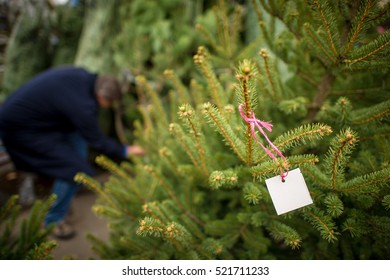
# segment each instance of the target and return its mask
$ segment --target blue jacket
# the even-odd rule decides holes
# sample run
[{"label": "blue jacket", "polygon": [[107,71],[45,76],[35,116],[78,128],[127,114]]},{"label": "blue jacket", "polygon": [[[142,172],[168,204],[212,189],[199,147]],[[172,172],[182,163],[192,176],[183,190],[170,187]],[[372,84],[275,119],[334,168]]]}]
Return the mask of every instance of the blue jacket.
[{"label": "blue jacket", "polygon": [[77,132],[97,151],[115,158],[123,158],[123,146],[103,134],[98,125],[98,111],[99,107],[94,91],[94,86],[97,75],[88,72],[80,68],[66,67],[47,70],[31,80],[14,92],[0,109],[0,136],[11,158],[18,169],[67,180],[73,180],[74,175],[78,172],[84,172],[92,176],[95,172],[92,166],[72,149],[66,139],[66,135],[73,132]]}]

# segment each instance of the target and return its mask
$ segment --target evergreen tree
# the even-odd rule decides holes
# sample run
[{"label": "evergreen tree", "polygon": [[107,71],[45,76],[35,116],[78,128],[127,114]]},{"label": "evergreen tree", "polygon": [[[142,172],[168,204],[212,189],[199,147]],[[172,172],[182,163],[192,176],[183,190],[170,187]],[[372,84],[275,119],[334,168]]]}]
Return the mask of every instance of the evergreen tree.
[{"label": "evergreen tree", "polygon": [[[142,76],[137,77],[138,94],[144,98],[139,108],[144,120],[136,124],[137,141],[147,149],[147,157],[118,165],[103,156],[97,158],[97,163],[111,172],[113,176],[103,185],[82,174],[77,174],[76,179],[98,192],[100,201],[94,208],[97,214],[110,218],[111,239],[107,244],[90,235],[97,252],[105,259],[362,259],[387,258],[390,252],[390,217],[389,121],[390,103],[388,94],[389,52],[389,32],[377,33],[377,27],[389,20],[389,3],[374,0],[354,1],[285,1],[253,1],[243,7],[222,1],[214,10],[216,21],[214,30],[198,24],[197,29],[209,40],[206,47],[200,47],[193,59],[199,73],[187,86],[172,69],[165,71],[165,76],[172,85],[168,101]],[[277,216],[264,180],[297,167],[301,168],[314,204]],[[254,115],[261,120],[272,120],[274,130],[268,136],[285,157],[276,157],[275,149],[257,134],[253,135],[250,120]],[[255,14],[260,34],[245,45],[241,35],[250,33],[243,29],[244,11]]]},{"label": "evergreen tree", "polygon": [[25,218],[21,218],[21,207],[18,203],[18,195],[13,195],[0,209],[0,259],[9,260],[35,260],[52,259],[51,252],[56,246],[56,242],[48,239],[51,228],[43,228],[42,226],[44,218],[50,206],[54,201],[54,197],[51,197],[45,201],[37,200],[34,204]]},{"label": "evergreen tree", "polygon": [[[4,57],[4,76],[1,82],[0,102],[4,99],[20,86],[39,73],[51,67],[73,63],[78,44],[78,40],[82,25],[83,13],[84,9],[81,4],[77,7],[73,8],[68,5],[54,6],[51,1],[41,0],[24,0],[20,1],[16,1],[13,5],[17,6],[15,13],[15,22],[8,40]],[[5,3],[9,6],[13,3]]]}]

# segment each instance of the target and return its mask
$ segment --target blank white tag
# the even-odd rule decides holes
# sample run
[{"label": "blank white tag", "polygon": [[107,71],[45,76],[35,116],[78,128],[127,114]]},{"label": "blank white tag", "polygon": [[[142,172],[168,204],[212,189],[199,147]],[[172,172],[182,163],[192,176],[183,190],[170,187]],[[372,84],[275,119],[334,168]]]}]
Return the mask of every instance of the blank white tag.
[{"label": "blank white tag", "polygon": [[285,177],[285,181],[283,183],[280,175],[265,180],[266,184],[278,216],[285,213],[302,207],[313,203],[313,202],[304,179],[302,174],[299,168],[287,172],[289,176]]}]

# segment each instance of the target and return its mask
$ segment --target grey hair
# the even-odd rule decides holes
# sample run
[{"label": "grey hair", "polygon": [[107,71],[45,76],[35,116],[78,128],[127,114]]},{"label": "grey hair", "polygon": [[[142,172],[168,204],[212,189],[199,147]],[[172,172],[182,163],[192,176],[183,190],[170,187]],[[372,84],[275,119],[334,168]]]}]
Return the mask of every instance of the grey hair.
[{"label": "grey hair", "polygon": [[98,76],[95,82],[95,91],[97,96],[100,96],[108,100],[112,101],[116,101],[121,99],[122,95],[121,87],[118,81],[115,77],[108,75],[100,75],[102,76]]}]

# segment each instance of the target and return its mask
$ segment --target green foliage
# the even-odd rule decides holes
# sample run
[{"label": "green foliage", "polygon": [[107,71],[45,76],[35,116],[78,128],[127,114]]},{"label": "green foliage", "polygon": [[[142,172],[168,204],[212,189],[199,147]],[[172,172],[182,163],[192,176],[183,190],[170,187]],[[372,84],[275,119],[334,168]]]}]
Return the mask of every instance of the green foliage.
[{"label": "green foliage", "polygon": [[8,42],[4,59],[5,69],[2,81],[2,94],[6,97],[14,90],[31,78],[37,73],[47,68],[50,64],[50,44],[49,39],[51,30],[50,23],[50,12],[47,3],[41,1],[37,3],[26,2],[21,9],[21,13],[12,31]]},{"label": "green foliage", "polygon": [[[251,1],[251,9],[244,9],[233,2],[220,1],[218,8],[206,13],[197,29],[205,36],[207,45],[199,47],[193,58],[198,74],[183,79],[173,70],[166,71],[165,76],[174,87],[164,98],[144,79],[139,80],[139,90],[142,101],[139,106],[144,121],[136,124],[137,142],[146,148],[146,158],[132,158],[133,164],[123,163],[116,166],[104,157],[97,161],[114,175],[102,186],[80,174],[77,179],[99,192],[100,200],[94,211],[110,218],[111,240],[107,245],[91,237],[102,258],[167,259],[379,259],[389,256],[388,220],[390,173],[389,129],[388,68],[382,63],[389,51],[387,35],[375,34],[372,28],[388,19],[388,11],[377,1],[362,1],[358,4],[324,1]],[[265,184],[265,179],[297,167],[301,168],[315,204],[277,216]],[[271,146],[257,133],[254,140],[251,125],[244,120],[255,116],[261,120],[272,120],[273,130],[268,136],[286,157],[273,160],[258,144],[257,140],[272,152]],[[260,32],[245,48],[241,39],[244,13],[255,14]],[[215,15],[216,23],[209,25],[210,15]]]},{"label": "green foliage", "polygon": [[13,91],[39,73],[50,67],[67,64],[72,64],[75,58],[82,26],[84,9],[81,4],[74,8],[68,5],[52,6],[48,1],[23,1],[23,5],[20,5],[20,13],[11,32],[4,57],[4,76],[2,80],[2,87],[0,99],[6,98]]},{"label": "green foliage", "polygon": [[201,15],[204,4],[204,0],[188,1],[145,1],[141,0],[129,1],[112,1],[98,0],[87,6],[87,13],[75,63],[99,72],[112,72],[120,75],[125,69],[137,75],[141,74],[154,81],[160,83],[162,73],[168,68],[175,69],[177,74],[181,77],[188,75],[192,68],[191,61],[185,58],[194,53],[199,43],[197,33],[192,31],[192,27],[197,19]]},{"label": "green foliage", "polygon": [[32,207],[27,217],[21,219],[21,206],[17,204],[18,197],[15,195],[10,198],[7,202],[0,210],[0,259],[17,260],[25,259],[30,260],[52,259],[51,252],[57,245],[55,241],[48,241],[48,235],[51,229],[42,227],[44,218],[49,208],[54,201],[54,197],[49,198],[47,201],[36,201]]}]

